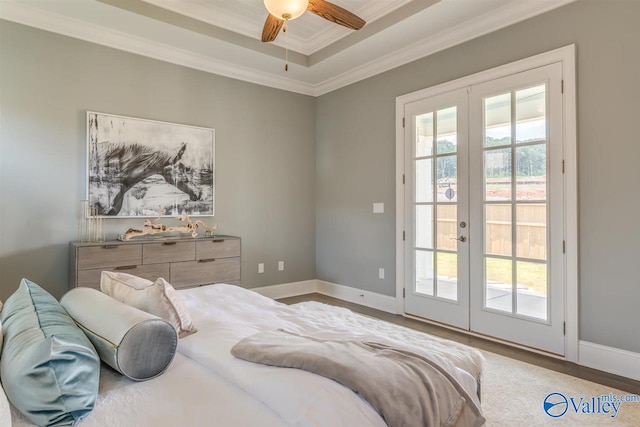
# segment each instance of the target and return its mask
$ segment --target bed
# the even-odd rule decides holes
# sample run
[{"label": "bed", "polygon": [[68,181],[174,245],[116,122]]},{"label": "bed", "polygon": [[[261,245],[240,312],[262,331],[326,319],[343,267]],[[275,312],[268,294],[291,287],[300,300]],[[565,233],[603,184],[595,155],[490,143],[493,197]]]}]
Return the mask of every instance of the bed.
[{"label": "bed", "polygon": [[[386,426],[385,422],[375,409],[356,393],[332,380],[303,370],[267,366],[241,360],[232,356],[230,350],[238,342],[261,331],[284,330],[297,334],[325,339],[367,339],[407,348],[417,352],[429,351],[441,360],[479,406],[479,383],[482,367],[482,356],[478,351],[463,345],[355,314],[348,310],[311,302],[288,306],[237,286],[217,284],[178,291],[199,332],[179,340],[176,356],[168,370],[159,377],[143,382],[134,382],[103,366],[100,378],[99,395],[95,410],[80,422],[80,426],[194,426],[207,425],[246,426]],[[17,411],[12,410],[13,426],[30,425]]]}]

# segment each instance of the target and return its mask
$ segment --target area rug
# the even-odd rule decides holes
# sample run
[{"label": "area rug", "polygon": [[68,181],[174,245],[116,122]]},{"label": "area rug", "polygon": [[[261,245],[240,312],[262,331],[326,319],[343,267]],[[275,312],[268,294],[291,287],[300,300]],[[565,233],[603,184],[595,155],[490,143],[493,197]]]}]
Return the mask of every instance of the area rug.
[{"label": "area rug", "polygon": [[[632,402],[620,402],[621,397],[634,395],[595,383],[488,352],[483,351],[485,358],[485,368],[483,372],[482,395],[482,407],[489,426],[640,426],[640,401]],[[547,414],[543,403],[547,400]]]}]

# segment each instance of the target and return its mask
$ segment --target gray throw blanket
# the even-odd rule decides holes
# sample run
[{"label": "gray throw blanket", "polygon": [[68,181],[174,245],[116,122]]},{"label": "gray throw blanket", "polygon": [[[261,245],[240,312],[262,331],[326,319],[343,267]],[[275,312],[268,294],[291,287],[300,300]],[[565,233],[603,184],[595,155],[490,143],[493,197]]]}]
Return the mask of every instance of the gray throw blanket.
[{"label": "gray throw blanket", "polygon": [[238,358],[267,365],[303,369],[334,380],[358,393],[376,409],[390,427],[401,426],[453,426],[476,427],[486,423],[480,409],[455,378],[435,361],[424,355],[374,342],[325,340],[295,334],[280,330],[259,333],[241,340],[232,348],[231,353]]}]

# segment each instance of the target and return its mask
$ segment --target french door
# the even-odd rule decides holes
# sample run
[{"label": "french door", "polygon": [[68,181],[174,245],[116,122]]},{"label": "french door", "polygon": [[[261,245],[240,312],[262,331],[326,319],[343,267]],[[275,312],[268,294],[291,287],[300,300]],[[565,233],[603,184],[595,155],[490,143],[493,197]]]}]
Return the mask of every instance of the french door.
[{"label": "french door", "polygon": [[405,222],[408,233],[405,250],[405,313],[564,356],[564,260],[563,253],[564,219],[561,63],[556,63],[405,104],[405,172],[408,179],[405,188]]},{"label": "french door", "polygon": [[406,286],[405,312],[466,329],[469,324],[469,248],[467,238],[469,209],[468,176],[468,96],[466,88],[409,104],[405,107],[405,117],[410,118],[405,126],[406,140],[411,142],[405,149],[405,174],[411,178],[406,181],[406,193],[411,204],[405,208],[405,223],[412,225],[408,240],[412,249],[405,276],[410,279],[411,286]]}]

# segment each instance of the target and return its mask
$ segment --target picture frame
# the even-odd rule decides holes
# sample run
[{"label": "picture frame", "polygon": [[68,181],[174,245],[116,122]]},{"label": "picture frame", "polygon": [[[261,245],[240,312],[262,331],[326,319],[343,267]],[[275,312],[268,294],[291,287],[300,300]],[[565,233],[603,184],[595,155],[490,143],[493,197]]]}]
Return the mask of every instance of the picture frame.
[{"label": "picture frame", "polygon": [[164,216],[175,217],[185,214],[191,216],[213,216],[215,212],[215,129],[131,117],[91,111],[87,111],[87,197],[90,206],[97,208],[98,216],[108,218],[131,218]]}]

